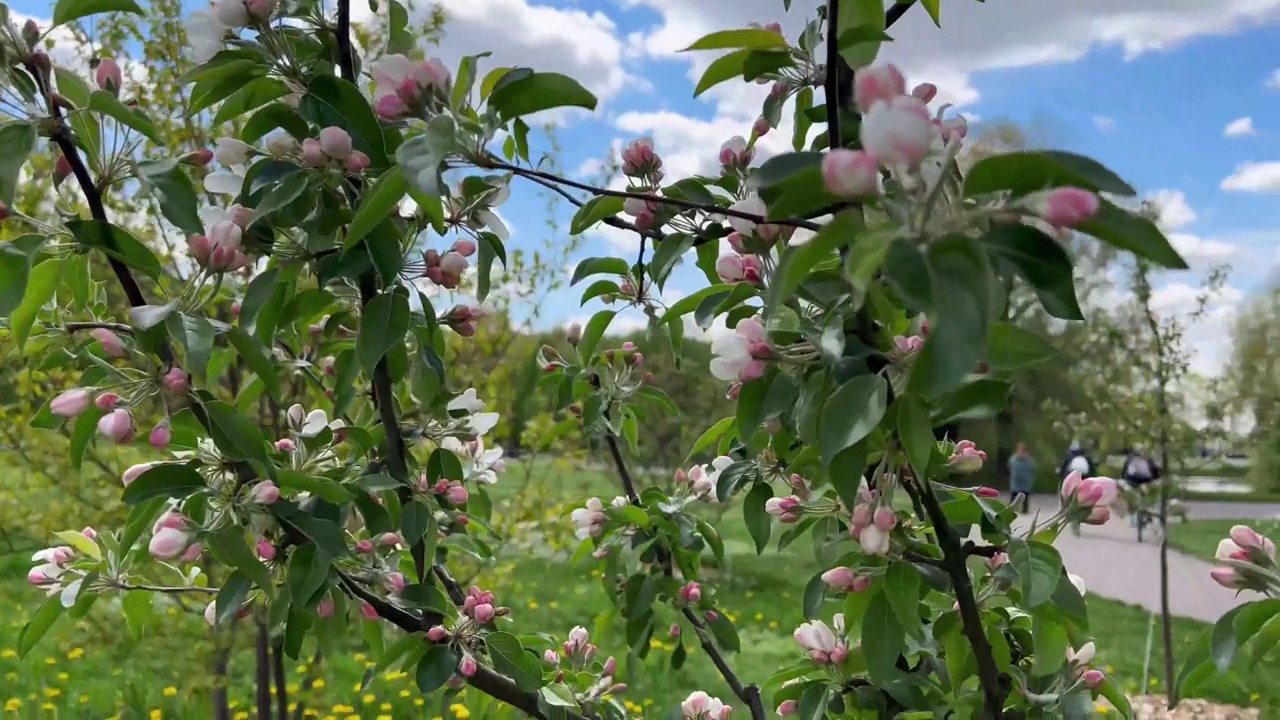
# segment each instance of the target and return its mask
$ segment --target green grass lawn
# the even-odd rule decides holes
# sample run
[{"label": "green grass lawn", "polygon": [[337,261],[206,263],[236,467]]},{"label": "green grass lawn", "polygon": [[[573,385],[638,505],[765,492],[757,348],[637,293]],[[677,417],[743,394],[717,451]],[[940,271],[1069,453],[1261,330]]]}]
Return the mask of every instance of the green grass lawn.
[{"label": "green grass lawn", "polygon": [[1240,524],[1247,525],[1276,542],[1280,542],[1280,521],[1253,519],[1227,519],[1193,520],[1185,523],[1175,522],[1169,525],[1168,534],[1170,546],[1188,554],[1208,560],[1212,560],[1218,544],[1223,539],[1227,537],[1232,526]]},{"label": "green grass lawn", "polygon": [[[42,596],[25,583],[26,556],[0,560],[0,599],[10,611],[0,623],[0,704],[11,710],[0,718],[104,717],[115,712],[122,718],[209,718],[209,645],[199,606],[190,614],[172,606],[159,611],[156,622],[135,641],[124,631],[120,613],[102,602],[84,620],[59,624],[24,662],[15,657],[19,630]],[[566,560],[576,544],[565,515],[584,495],[595,494],[607,500],[617,493],[609,475],[551,464],[529,468],[515,464],[495,491],[496,521],[512,511],[511,500],[522,497],[528,525],[475,580],[512,608],[517,632],[543,632],[562,638],[574,624],[589,627],[602,655],[617,655],[629,707],[647,717],[662,717],[691,691],[701,688],[730,701],[731,694],[709,661],[694,646],[679,673],[669,669],[676,642],[663,632],[653,640],[647,660],[628,664],[619,624],[599,615],[609,607],[592,560],[575,566]],[[806,541],[798,542],[784,554],[756,555],[735,506],[715,523],[724,536],[730,560],[714,579],[725,612],[738,627],[744,651],[730,661],[744,680],[759,682],[799,657],[791,632],[802,621],[799,601],[806,583],[819,569]],[[353,644],[342,653],[325,659],[316,675],[320,683],[307,687],[305,668],[289,662],[289,702],[305,704],[309,717],[375,719],[492,717],[464,695],[446,702],[422,702],[409,675],[393,673],[377,677],[366,691],[357,690],[366,667],[376,661],[351,632]],[[1093,635],[1098,638],[1099,664],[1133,694],[1162,691],[1163,681],[1142,678],[1149,620],[1146,611],[1090,596]],[[1252,672],[1235,671],[1207,682],[1200,694],[1213,700],[1280,709],[1280,690],[1272,680],[1280,673],[1280,661],[1269,661]],[[248,718],[254,701],[252,637],[243,632],[231,664],[230,694],[234,717]],[[1204,625],[1180,619],[1174,627],[1177,648],[1189,649]],[[1162,674],[1157,625],[1150,676]]]}]

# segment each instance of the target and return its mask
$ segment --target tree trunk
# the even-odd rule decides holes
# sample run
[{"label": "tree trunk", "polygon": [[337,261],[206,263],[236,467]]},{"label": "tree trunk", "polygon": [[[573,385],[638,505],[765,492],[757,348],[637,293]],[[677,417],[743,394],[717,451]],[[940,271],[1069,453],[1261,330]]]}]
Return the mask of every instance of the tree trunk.
[{"label": "tree trunk", "polygon": [[268,628],[264,622],[257,622],[256,652],[256,714],[257,720],[272,720],[271,695],[271,665],[269,635]]}]

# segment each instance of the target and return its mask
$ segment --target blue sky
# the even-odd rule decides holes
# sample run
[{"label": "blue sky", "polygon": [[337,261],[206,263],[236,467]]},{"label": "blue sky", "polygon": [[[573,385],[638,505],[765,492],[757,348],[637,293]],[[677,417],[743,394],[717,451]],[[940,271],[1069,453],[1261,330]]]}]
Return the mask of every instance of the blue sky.
[{"label": "blue sky", "polygon": [[[901,65],[911,83],[929,81],[940,85],[940,101],[952,102],[977,125],[1007,120],[1022,126],[1035,146],[1073,150],[1097,157],[1165,206],[1167,229],[1198,271],[1223,261],[1233,266],[1228,288],[1217,299],[1211,321],[1191,332],[1199,369],[1212,373],[1226,348],[1225,329],[1236,304],[1259,288],[1280,263],[1280,222],[1273,209],[1280,193],[1280,81],[1270,81],[1280,62],[1280,0],[987,0],[943,0],[943,29],[936,29],[917,7],[889,32],[896,38],[881,54]],[[746,134],[763,97],[755,86],[723,87],[695,100],[692,79],[717,53],[690,55],[675,52],[708,31],[778,20],[793,40],[810,3],[798,0],[789,18],[779,0],[446,0],[448,36],[435,52],[453,67],[462,55],[493,49],[489,66],[527,65],[574,75],[602,98],[597,114],[566,117],[558,130],[560,167],[584,180],[612,145],[643,135],[652,135],[672,178],[696,171],[713,172],[719,144],[734,134]],[[545,230],[546,206],[530,184],[516,184],[512,199],[499,210],[514,230],[512,246],[531,248],[559,240]],[[1169,312],[1185,311],[1199,281],[1197,271],[1163,278],[1160,299]],[[554,293],[542,306],[544,325],[585,317],[576,289]],[[617,233],[590,235],[573,260],[619,251],[635,241]],[[697,274],[686,266],[669,286],[678,293],[696,289]],[[762,142],[761,154],[783,150],[790,122]],[[39,17],[48,14],[47,2],[17,0],[13,9]],[[558,213],[564,227],[570,214],[566,205]]]}]

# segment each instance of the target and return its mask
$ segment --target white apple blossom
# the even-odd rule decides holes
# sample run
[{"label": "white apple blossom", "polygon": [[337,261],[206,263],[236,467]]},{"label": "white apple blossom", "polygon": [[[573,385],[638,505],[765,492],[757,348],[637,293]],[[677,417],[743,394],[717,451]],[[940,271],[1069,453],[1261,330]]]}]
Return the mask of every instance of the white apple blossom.
[{"label": "white apple blossom", "polygon": [[224,48],[224,38],[229,28],[217,19],[214,13],[209,9],[195,11],[184,20],[184,26],[188,42],[187,51],[192,60],[197,63],[206,63]]},{"label": "white apple blossom", "polygon": [[483,440],[479,437],[467,442],[451,436],[443,439],[440,444],[442,448],[456,454],[463,461],[464,480],[491,485],[497,483],[497,474],[505,469],[505,462],[502,458],[503,452],[502,447],[485,448]]},{"label": "white apple blossom", "polygon": [[767,348],[765,330],[760,321],[753,317],[741,320],[734,329],[734,333],[718,337],[713,341],[711,349],[714,356],[710,363],[710,372],[718,379],[726,381],[736,381],[747,382],[761,376],[764,371],[764,362],[754,356],[763,346]]}]

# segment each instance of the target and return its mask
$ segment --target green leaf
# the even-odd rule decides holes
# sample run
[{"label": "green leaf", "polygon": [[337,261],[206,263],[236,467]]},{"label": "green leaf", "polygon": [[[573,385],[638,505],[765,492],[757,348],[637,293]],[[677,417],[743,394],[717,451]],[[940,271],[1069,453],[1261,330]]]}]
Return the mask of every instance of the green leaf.
[{"label": "green leaf", "polygon": [[160,262],[147,247],[122,228],[105,222],[94,220],[73,220],[66,222],[66,227],[80,243],[88,247],[102,250],[109,256],[122,262],[152,279],[158,281],[162,273]]},{"label": "green leaf", "polygon": [[20,304],[25,294],[30,270],[30,257],[16,248],[10,243],[0,244],[0,317],[8,317]]},{"label": "green leaf", "polygon": [[1039,677],[1055,674],[1065,663],[1065,654],[1070,644],[1067,629],[1054,620],[1048,613],[1036,612],[1033,616],[1032,634],[1034,649],[1034,664],[1032,670],[1033,675]]},{"label": "green leaf", "polygon": [[1129,251],[1138,256],[1170,269],[1188,269],[1188,265],[1153,221],[1122,209],[1103,199],[1096,215],[1077,225],[1076,229],[1120,249]]},{"label": "green leaf", "polygon": [[808,173],[821,173],[821,163],[825,154],[820,152],[793,152],[780,154],[770,158],[764,162],[753,176],[762,188],[770,188]]},{"label": "green leaf", "polygon": [[21,302],[11,313],[9,327],[12,338],[19,349],[24,347],[32,326],[41,309],[54,298],[59,282],[64,261],[58,257],[38,263],[29,273]]},{"label": "green leaf", "polygon": [[233,327],[227,333],[227,338],[236,351],[238,357],[252,373],[262,380],[267,393],[272,397],[278,397],[279,387],[279,381],[274,364],[261,344],[252,336],[239,327]]},{"label": "green leaf", "polygon": [[440,204],[432,201],[444,194],[441,184],[441,165],[457,146],[456,129],[450,116],[440,115],[429,121],[427,133],[409,138],[396,150],[396,158],[404,173],[411,196],[425,211]]},{"label": "green leaf", "polygon": [[583,279],[592,275],[601,274],[607,274],[627,276],[630,268],[626,260],[616,257],[593,257],[582,260],[575,266],[570,285],[575,285]]},{"label": "green leaf", "polygon": [[91,407],[75,419],[70,442],[70,458],[73,469],[79,470],[85,453],[90,443],[96,435],[96,423],[105,414],[96,407]]},{"label": "green leaf", "polygon": [[1136,191],[1115,174],[1096,161],[1081,155],[1059,151],[1029,151],[1004,153],[985,158],[974,165],[965,176],[964,191],[967,198],[994,192],[1006,191],[1018,196],[1058,187],[1074,187],[1124,196],[1134,196]]},{"label": "green leaf", "polygon": [[0,202],[12,208],[21,170],[35,147],[37,136],[34,126],[25,121],[14,121],[0,125]]},{"label": "green leaf", "polygon": [[1060,356],[1058,349],[1039,333],[1007,323],[993,323],[988,334],[988,343],[987,361],[991,370],[1018,370],[1051,361]]},{"label": "green leaf", "polygon": [[210,434],[219,450],[229,459],[238,460],[257,460],[265,466],[270,465],[265,446],[265,440],[260,428],[246,418],[233,407],[222,401],[208,401],[203,404],[203,408],[210,421]]},{"label": "green leaf", "polygon": [[432,693],[440,688],[456,673],[460,657],[457,651],[448,645],[436,645],[432,644],[428,649],[417,665],[415,676],[419,691],[425,695]]},{"label": "green leaf", "polygon": [[271,574],[254,553],[247,542],[244,529],[239,527],[231,527],[207,536],[209,545],[228,564],[240,571],[258,587],[269,593],[273,590],[274,586]]},{"label": "green leaf", "polygon": [[1033,609],[1050,599],[1062,575],[1062,560],[1057,551],[1051,546],[1043,543],[1014,538],[1009,541],[1008,548],[1009,562],[1019,575],[1023,598],[1022,608]]},{"label": "green leaf", "polygon": [[151,119],[139,108],[126,106],[113,94],[105,90],[96,90],[90,96],[89,110],[101,113],[114,119],[120,124],[140,133],[149,140],[157,145],[161,144],[161,140]]},{"label": "green leaf", "polygon": [[215,598],[216,621],[221,624],[231,621],[238,613],[253,586],[253,582],[247,574],[239,570],[234,570],[224,581]]},{"label": "green leaf", "polygon": [[[624,198],[613,196],[597,196],[586,202],[575,212],[570,224],[570,234],[575,235],[583,233],[604,219],[615,216],[622,212],[625,201]],[[618,274],[625,274],[625,271]]]},{"label": "green leaf", "polygon": [[930,334],[911,371],[908,387],[928,398],[956,390],[968,375],[974,372],[984,353],[990,313],[991,291],[991,274],[984,254],[974,241],[961,236],[952,236],[935,241],[930,245],[926,256],[932,287],[933,300],[930,312]]},{"label": "green leaf", "polygon": [[897,660],[905,648],[905,632],[898,620],[888,598],[883,592],[878,592],[870,599],[862,623],[862,647],[867,665],[867,670],[873,682],[882,683],[894,672]]},{"label": "green leaf", "polygon": [[401,509],[401,528],[402,536],[409,545],[416,545],[425,537],[433,522],[433,516],[431,510],[421,502],[414,500],[403,505]]},{"label": "green leaf", "polygon": [[897,403],[897,427],[901,444],[916,477],[927,477],[929,460],[934,452],[936,445],[932,429],[934,425],[931,421],[929,409],[926,403],[916,395],[909,394],[900,398]]},{"label": "green leaf", "polygon": [[288,84],[278,79],[267,77],[258,77],[245,82],[222,101],[215,114],[212,123],[216,126],[235,120],[250,112],[288,95],[292,92]]},{"label": "green leaf", "polygon": [[585,327],[577,348],[583,359],[588,359],[594,355],[597,346],[617,312],[610,310],[602,310],[593,315]]},{"label": "green leaf", "polygon": [[729,430],[735,426],[736,418],[731,416],[731,417],[722,418],[704,432],[694,443],[688,455],[689,460],[709,447],[726,434]]},{"label": "green leaf", "polygon": [[144,11],[132,0],[58,0],[54,7],[52,22],[53,26],[58,26],[87,16],[111,12],[123,12],[142,15]]},{"label": "green leaf", "polygon": [[136,505],[158,497],[173,498],[185,498],[206,487],[205,481],[195,468],[185,463],[161,463],[153,466],[144,472],[124,489],[121,500],[127,505]]},{"label": "green leaf", "polygon": [[525,650],[516,636],[505,632],[492,632],[484,638],[485,646],[495,670],[513,680],[520,689],[527,692],[535,691],[543,685],[541,661]]},{"label": "green leaf", "polygon": [[277,472],[276,481],[281,488],[301,492],[307,492],[323,500],[337,504],[352,501],[352,492],[337,481],[328,478],[309,475],[292,469],[280,468]]},{"label": "green leaf", "polygon": [[499,83],[488,98],[489,106],[497,110],[500,118],[505,120],[550,109],[564,107],[579,107],[595,111],[598,99],[575,80],[562,74],[534,72],[509,82]]},{"label": "green leaf", "polygon": [[884,596],[902,627],[915,633],[919,630],[921,623],[919,611],[921,577],[915,566],[905,561],[898,561],[889,566],[884,579],[883,590]]},{"label": "green leaf", "polygon": [[712,619],[708,619],[708,625],[718,645],[725,650],[737,653],[740,649],[740,640],[736,628],[723,611],[717,610]]},{"label": "green leaf", "polygon": [[26,658],[39,641],[62,615],[64,610],[59,597],[55,595],[46,599],[29,621],[23,627],[18,638],[18,653],[20,658]]},{"label": "green leaf", "polygon": [[772,526],[772,520],[765,510],[766,502],[773,497],[772,488],[766,483],[757,483],[747,495],[743,505],[743,515],[749,532],[754,542],[758,555],[762,553],[768,543]]},{"label": "green leaf", "polygon": [[682,52],[701,50],[746,48],[753,49],[784,49],[788,47],[787,41],[781,34],[768,30],[757,28],[746,28],[719,31],[711,33],[702,37],[686,48]]},{"label": "green leaf", "polygon": [[344,249],[348,250],[363,238],[374,228],[386,219],[394,210],[406,194],[408,187],[401,166],[395,166],[384,172],[370,188],[363,193],[360,204],[352,218],[344,244]]},{"label": "green leaf", "polygon": [[299,108],[300,114],[320,127],[337,126],[346,130],[351,135],[354,148],[363,152],[371,159],[370,167],[376,170],[385,167],[388,163],[386,143],[381,124],[373,112],[368,101],[355,85],[334,75],[316,75],[309,85]]},{"label": "green leaf", "polygon": [[855,70],[871,65],[875,60],[882,41],[878,39],[850,44],[846,44],[846,35],[854,30],[864,31],[873,36],[884,34],[886,20],[883,0],[840,0],[836,34],[840,44],[839,51],[842,58]]},{"label": "green leaf", "polygon": [[936,27],[941,28],[940,15],[940,4],[941,0],[921,0],[921,4],[925,9],[934,23]]},{"label": "green leaf", "polygon": [[356,351],[362,366],[366,371],[371,373],[376,365],[394,346],[402,345],[410,323],[411,318],[407,293],[398,288],[394,293],[377,295],[364,306],[356,346]]},{"label": "green leaf", "polygon": [[979,240],[990,252],[1012,265],[1017,272],[1035,291],[1046,312],[1055,317],[1070,320],[1084,320],[1076,293],[1071,259],[1063,245],[1042,231],[1021,223],[1000,223]]},{"label": "green leaf", "polygon": [[1121,718],[1133,718],[1133,712],[1128,696],[1115,680],[1111,676],[1107,676],[1098,690],[1099,695],[1107,699],[1115,709]]},{"label": "green leaf", "polygon": [[787,302],[810,274],[815,264],[849,243],[862,228],[862,217],[854,211],[847,211],[837,215],[806,243],[797,247],[788,247],[784,252],[770,287],[767,304],[771,314],[782,304]]},{"label": "green leaf", "polygon": [[823,405],[819,431],[819,444],[824,465],[829,466],[841,452],[851,447],[869,435],[879,424],[885,413],[889,387],[880,375],[861,375],[851,379],[836,389]]},{"label": "green leaf", "polygon": [[744,74],[746,59],[755,51],[749,48],[734,51],[711,62],[696,84],[694,95],[696,97],[713,87],[730,80],[740,77]]},{"label": "green leaf", "polygon": [[264,106],[246,121],[238,138],[247,143],[253,144],[273,130],[282,129],[298,141],[306,139],[310,132],[309,127],[296,110],[283,102],[273,102]]},{"label": "green leaf", "polygon": [[1011,385],[1007,382],[989,379],[981,379],[966,384],[943,400],[938,408],[933,414],[933,426],[938,426],[964,419],[981,419],[993,417],[1007,406]]},{"label": "green leaf", "polygon": [[140,162],[135,167],[139,183],[156,201],[166,220],[188,235],[204,234],[205,230],[203,222],[198,215],[199,200],[189,178],[176,162],[170,160]]}]

